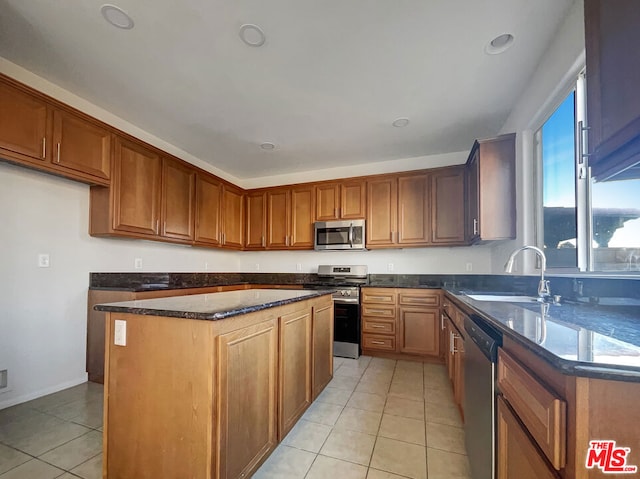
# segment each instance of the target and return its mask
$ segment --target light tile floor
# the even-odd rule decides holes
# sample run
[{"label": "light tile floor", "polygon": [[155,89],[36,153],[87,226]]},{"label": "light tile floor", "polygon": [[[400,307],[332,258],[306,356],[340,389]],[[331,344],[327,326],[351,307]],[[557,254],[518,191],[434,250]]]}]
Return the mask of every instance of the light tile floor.
[{"label": "light tile floor", "polygon": [[[334,358],[334,379],[253,477],[257,479],[442,479],[469,478],[469,467],[464,445],[464,434],[444,366],[366,357],[355,360]],[[69,389],[0,411],[0,479],[97,479],[101,478],[102,456],[102,385],[86,383]]]}]

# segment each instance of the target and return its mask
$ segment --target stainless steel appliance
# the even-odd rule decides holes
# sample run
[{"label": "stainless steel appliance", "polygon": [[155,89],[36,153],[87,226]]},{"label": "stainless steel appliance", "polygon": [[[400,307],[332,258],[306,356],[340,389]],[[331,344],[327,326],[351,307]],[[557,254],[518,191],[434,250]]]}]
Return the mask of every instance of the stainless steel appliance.
[{"label": "stainless steel appliance", "polygon": [[347,221],[340,221],[318,222],[314,223],[314,246],[315,250],[365,250],[365,220],[349,220]]},{"label": "stainless steel appliance", "polygon": [[496,374],[495,367],[497,359],[497,350],[501,343],[501,334],[490,327],[480,319],[472,317],[465,317],[464,326],[467,337],[465,343],[464,396],[463,400],[465,420],[464,426],[465,432],[465,442],[470,465],[472,479],[495,479],[495,440],[496,418],[495,414],[496,404]]},{"label": "stainless steel appliance", "polygon": [[318,283],[312,287],[334,288],[333,298],[334,302],[334,356],[357,359],[360,354],[361,330],[359,292],[359,287],[368,283],[368,267],[364,265],[319,265],[318,270]]}]

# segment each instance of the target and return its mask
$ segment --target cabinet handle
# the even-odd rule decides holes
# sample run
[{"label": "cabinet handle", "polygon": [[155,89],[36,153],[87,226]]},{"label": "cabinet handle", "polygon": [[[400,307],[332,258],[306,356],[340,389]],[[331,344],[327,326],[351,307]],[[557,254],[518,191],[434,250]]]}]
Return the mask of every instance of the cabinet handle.
[{"label": "cabinet handle", "polygon": [[385,327],[386,326],[378,325],[369,325],[373,328],[380,329],[384,329]]},{"label": "cabinet handle", "polygon": [[476,235],[478,234],[478,221],[475,217],[473,220],[473,234]]},{"label": "cabinet handle", "polygon": [[264,234],[261,238],[261,243],[262,247],[265,247],[265,239]]},{"label": "cabinet handle", "polygon": [[372,339],[371,344],[381,345],[385,345],[385,342],[381,341],[377,341],[373,340]]},{"label": "cabinet handle", "polygon": [[386,312],[383,310],[368,310],[369,313],[372,313],[383,314]]},{"label": "cabinet handle", "polygon": [[60,152],[61,146],[59,141],[57,144],[57,149],[56,162],[59,163],[60,163]]},{"label": "cabinet handle", "polygon": [[452,332],[450,334],[450,352],[453,354],[460,352],[456,349],[455,345],[455,341],[458,336],[456,333]]},{"label": "cabinet handle", "polygon": [[366,299],[373,300],[383,300],[387,299],[386,297],[376,296],[370,296]]},{"label": "cabinet handle", "polygon": [[42,140],[42,158],[45,159],[46,159],[46,137],[43,137]]},{"label": "cabinet handle", "polygon": [[441,330],[444,330],[445,328],[445,323],[444,325],[445,317],[444,313],[442,313],[441,316]]},{"label": "cabinet handle", "polygon": [[163,223],[163,234],[166,234],[167,230],[167,224],[165,220]]},{"label": "cabinet handle", "polygon": [[159,232],[159,221],[157,218],[156,222],[155,233],[158,234],[159,234],[160,230]]},{"label": "cabinet handle", "polygon": [[289,236],[287,235],[285,235],[285,246],[289,246]]}]

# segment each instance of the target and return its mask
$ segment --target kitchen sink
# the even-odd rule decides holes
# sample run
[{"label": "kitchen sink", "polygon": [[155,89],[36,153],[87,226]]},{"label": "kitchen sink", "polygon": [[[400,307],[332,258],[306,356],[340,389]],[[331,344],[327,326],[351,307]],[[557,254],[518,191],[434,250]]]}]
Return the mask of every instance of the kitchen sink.
[{"label": "kitchen sink", "polygon": [[518,295],[508,295],[486,294],[467,294],[468,298],[478,301],[483,301],[506,302],[523,302],[527,303],[532,302],[538,302],[538,297]]}]

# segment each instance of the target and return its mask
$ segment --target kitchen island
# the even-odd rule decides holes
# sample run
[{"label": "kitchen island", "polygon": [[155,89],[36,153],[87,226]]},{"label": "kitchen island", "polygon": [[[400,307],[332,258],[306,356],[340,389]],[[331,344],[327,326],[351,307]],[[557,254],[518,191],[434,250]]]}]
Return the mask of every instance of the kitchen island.
[{"label": "kitchen island", "polygon": [[248,478],[268,456],[333,377],[333,303],[329,291],[273,290],[248,290],[123,302],[95,306],[97,310],[107,312],[106,329],[104,448],[103,472],[105,478]]}]

